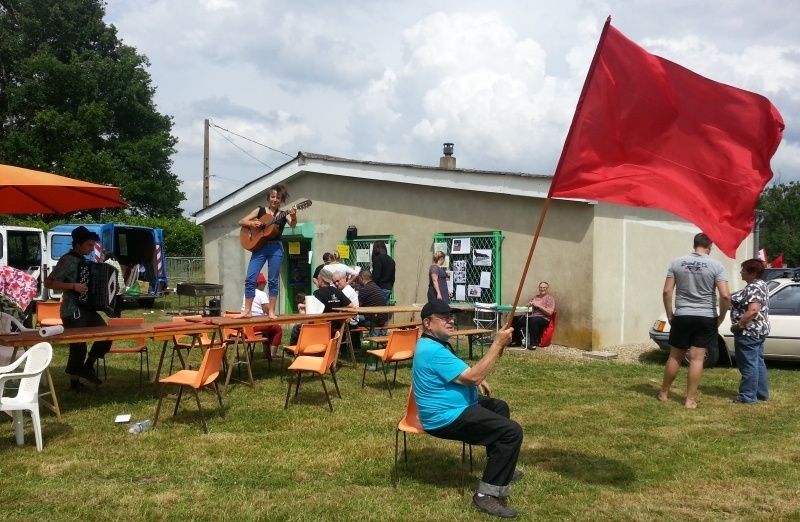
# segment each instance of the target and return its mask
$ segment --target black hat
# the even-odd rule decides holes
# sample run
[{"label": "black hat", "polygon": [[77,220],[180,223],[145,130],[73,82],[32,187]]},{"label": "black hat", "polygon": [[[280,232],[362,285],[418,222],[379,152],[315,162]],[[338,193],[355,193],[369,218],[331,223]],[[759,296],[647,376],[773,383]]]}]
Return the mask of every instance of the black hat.
[{"label": "black hat", "polygon": [[92,232],[82,225],[75,228],[71,233],[72,238],[73,242],[78,243],[82,243],[88,240],[100,241],[100,237],[96,233]]},{"label": "black hat", "polygon": [[421,318],[424,319],[434,314],[452,314],[454,311],[449,305],[448,303],[440,299],[434,299],[423,306],[421,313]]}]

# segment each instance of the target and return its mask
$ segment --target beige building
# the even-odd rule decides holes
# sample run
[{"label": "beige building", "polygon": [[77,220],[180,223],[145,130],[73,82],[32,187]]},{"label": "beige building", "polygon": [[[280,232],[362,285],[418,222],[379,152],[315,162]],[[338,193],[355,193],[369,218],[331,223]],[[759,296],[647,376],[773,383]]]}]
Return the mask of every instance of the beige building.
[{"label": "beige building", "polygon": [[[460,256],[450,253],[451,269],[455,260],[464,258],[472,271],[470,278],[480,278],[480,272],[491,271],[492,289],[480,288],[477,279],[466,282],[465,288],[483,295],[465,298],[470,301],[513,303],[551,176],[456,169],[454,157],[442,158],[441,167],[359,161],[301,152],[292,160],[196,213],[197,222],[203,226],[206,282],[224,284],[223,308],[236,310],[241,306],[245,271],[250,254],[240,246],[238,220],[259,205],[267,205],[267,189],[278,182],[288,185],[289,205],[308,199],[314,204],[298,213],[298,227],[285,229],[283,238],[287,259],[282,266],[280,312],[289,313],[293,292],[314,290],[309,277],[325,251],[334,251],[340,243],[346,244],[347,226],[357,226],[359,238],[391,238],[397,270],[394,292],[397,303],[425,302],[435,233],[447,236],[449,249],[459,238],[472,238],[472,253]],[[540,280],[547,280],[557,301],[558,319],[554,343],[595,350],[621,344],[648,341],[648,327],[662,314],[661,291],[668,263],[675,257],[690,251],[696,227],[665,212],[586,201],[552,200],[523,290],[521,303],[533,296]],[[740,246],[734,261],[715,250],[712,255],[722,261],[730,275],[732,288],[741,288],[737,265],[753,251],[751,237]],[[487,266],[477,260],[477,249],[487,236],[498,238]]]}]

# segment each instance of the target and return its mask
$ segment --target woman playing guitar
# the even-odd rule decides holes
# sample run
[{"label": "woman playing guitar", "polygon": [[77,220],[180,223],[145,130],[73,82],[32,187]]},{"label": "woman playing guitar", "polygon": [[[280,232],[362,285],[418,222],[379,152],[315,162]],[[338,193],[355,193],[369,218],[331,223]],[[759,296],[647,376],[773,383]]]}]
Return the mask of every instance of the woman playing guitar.
[{"label": "woman playing guitar", "polygon": [[[269,296],[268,311],[269,318],[276,318],[275,305],[279,291],[279,276],[281,264],[284,256],[281,234],[287,222],[293,228],[296,224],[296,209],[292,208],[284,214],[284,218],[278,217],[276,223],[280,229],[277,236],[266,242],[259,248],[253,252],[249,262],[245,282],[245,302],[242,317],[250,317],[252,304],[255,294],[257,276],[263,268],[264,264],[268,263],[268,292]],[[259,206],[238,222],[242,227],[263,228],[262,218],[266,215],[268,219],[277,216],[280,211],[280,205],[284,203],[288,197],[288,192],[285,185],[277,184],[269,188],[269,206],[265,208]]]}]

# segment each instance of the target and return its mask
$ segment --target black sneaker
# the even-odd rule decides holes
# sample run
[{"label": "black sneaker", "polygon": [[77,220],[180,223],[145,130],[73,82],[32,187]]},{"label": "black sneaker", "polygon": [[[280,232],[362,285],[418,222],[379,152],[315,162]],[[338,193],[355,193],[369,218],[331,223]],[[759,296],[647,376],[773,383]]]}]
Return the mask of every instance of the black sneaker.
[{"label": "black sneaker", "polygon": [[86,387],[78,380],[70,380],[69,390],[76,393],[80,393],[86,391]]},{"label": "black sneaker", "polygon": [[97,377],[93,368],[89,367],[84,367],[76,374],[93,384],[98,385],[103,382]]},{"label": "black sneaker", "polygon": [[503,504],[499,498],[489,495],[480,496],[476,493],[473,497],[472,503],[475,508],[480,511],[491,515],[503,518],[514,518],[518,515],[517,511]]}]

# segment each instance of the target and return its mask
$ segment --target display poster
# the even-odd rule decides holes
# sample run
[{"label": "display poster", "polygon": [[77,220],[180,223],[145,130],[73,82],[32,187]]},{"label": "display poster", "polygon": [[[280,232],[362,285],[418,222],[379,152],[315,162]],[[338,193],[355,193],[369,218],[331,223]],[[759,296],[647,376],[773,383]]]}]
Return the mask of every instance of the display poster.
[{"label": "display poster", "polygon": [[491,266],[492,262],[492,250],[488,249],[474,249],[473,252],[473,259],[472,264],[475,266]]},{"label": "display poster", "polygon": [[480,281],[479,286],[482,288],[490,288],[491,284],[491,272],[481,272],[480,277]]},{"label": "display poster", "polygon": [[455,300],[458,301],[464,301],[466,298],[466,291],[465,293],[466,288],[465,285],[456,285],[455,290]]},{"label": "display poster", "polygon": [[371,259],[370,258],[370,249],[356,249],[356,263],[370,263]]},{"label": "display poster", "polygon": [[433,248],[433,253],[441,251],[445,254],[448,254],[447,242],[435,242]]},{"label": "display poster", "polygon": [[481,287],[478,285],[468,285],[468,293],[469,297],[480,298],[481,294]]},{"label": "display poster", "polygon": [[452,240],[452,244],[451,251],[452,254],[469,254],[471,250],[471,238],[457,238]]},{"label": "display poster", "polygon": [[337,254],[338,252],[340,258],[343,259],[349,259],[350,257],[350,249],[349,245],[345,244],[338,244],[337,247]]},{"label": "display poster", "polygon": [[301,253],[300,242],[298,241],[289,241],[288,243],[288,247],[289,255],[300,255]]}]

